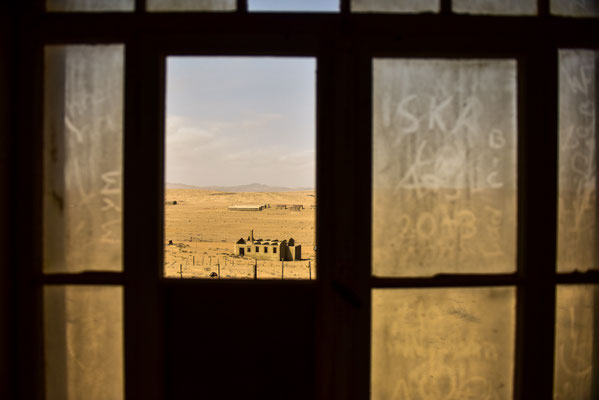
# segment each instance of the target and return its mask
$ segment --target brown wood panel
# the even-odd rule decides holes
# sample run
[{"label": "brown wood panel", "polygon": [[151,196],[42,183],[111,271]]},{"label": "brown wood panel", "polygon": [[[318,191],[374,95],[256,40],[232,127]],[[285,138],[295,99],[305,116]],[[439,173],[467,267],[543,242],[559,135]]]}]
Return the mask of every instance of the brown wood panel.
[{"label": "brown wood panel", "polygon": [[167,399],[209,398],[236,399],[309,399],[315,397],[315,365],[314,361],[316,304],[314,287],[306,286],[247,284],[208,286],[197,286],[192,284],[178,285],[172,282],[164,289],[165,313],[164,326],[165,336]]}]

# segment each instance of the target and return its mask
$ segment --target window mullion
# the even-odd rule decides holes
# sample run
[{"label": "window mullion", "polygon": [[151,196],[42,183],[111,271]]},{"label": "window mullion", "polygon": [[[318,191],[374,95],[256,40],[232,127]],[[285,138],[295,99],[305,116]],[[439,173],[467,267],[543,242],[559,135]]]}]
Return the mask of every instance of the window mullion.
[{"label": "window mullion", "polygon": [[518,287],[515,399],[552,398],[553,380],[555,305],[555,289],[554,282],[556,250],[557,182],[557,151],[558,141],[557,104],[558,85],[557,52],[549,45],[529,51],[530,56],[520,60],[518,75],[518,269],[524,280]]},{"label": "window mullion", "polygon": [[143,40],[131,40],[126,43],[125,76],[124,195],[124,267],[126,279],[124,298],[124,306],[126,399],[146,398],[162,398],[162,369],[159,316],[158,281],[161,272],[162,216],[162,113],[162,69],[160,57]]}]

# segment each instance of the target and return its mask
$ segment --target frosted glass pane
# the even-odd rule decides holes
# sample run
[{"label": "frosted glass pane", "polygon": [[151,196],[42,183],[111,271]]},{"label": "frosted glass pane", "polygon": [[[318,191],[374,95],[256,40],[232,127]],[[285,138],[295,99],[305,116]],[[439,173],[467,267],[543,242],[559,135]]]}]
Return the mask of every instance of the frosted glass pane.
[{"label": "frosted glass pane", "polygon": [[507,60],[409,60],[375,59],[373,67],[373,258],[373,274],[380,276],[427,276],[439,273],[470,273],[511,272],[515,271],[516,245],[516,62]]},{"label": "frosted glass pane", "polygon": [[445,400],[450,399],[484,399],[505,400],[512,399],[515,335],[515,290],[511,288],[475,288],[471,289],[382,289],[373,291],[371,399]]},{"label": "frosted glass pane", "polygon": [[551,13],[556,15],[580,17],[595,17],[599,16],[599,0],[551,0],[550,3],[551,9]]},{"label": "frosted glass pane", "polygon": [[148,11],[232,11],[236,10],[236,0],[147,0],[147,7]]},{"label": "frosted glass pane", "polygon": [[453,11],[460,13],[484,14],[491,15],[535,15],[537,12],[537,0],[453,0]]},{"label": "frosted glass pane", "polygon": [[577,270],[583,271],[599,268],[599,237],[596,224],[597,213],[596,194],[597,177],[596,170],[596,136],[597,132],[596,117],[597,102],[596,97],[596,76],[597,52],[580,50],[564,50],[559,52],[560,67],[559,78],[559,185],[558,214],[558,246],[557,265],[559,273]]},{"label": "frosted glass pane", "polygon": [[122,270],[122,198],[123,80],[124,45],[106,45],[102,46],[48,46],[45,50],[44,203],[44,272],[78,272],[86,270]]},{"label": "frosted glass pane", "polygon": [[371,12],[394,13],[434,12],[439,12],[439,0],[351,0],[351,10],[354,12]]},{"label": "frosted glass pane", "polygon": [[110,11],[133,11],[135,6],[135,0],[46,0],[47,10],[50,11],[66,11],[87,12]]},{"label": "frosted glass pane", "polygon": [[299,1],[295,0],[248,0],[248,11],[295,11],[318,12],[328,11],[331,12],[339,11],[340,4],[340,0],[303,0]]},{"label": "frosted glass pane", "polygon": [[554,400],[590,400],[598,398],[599,367],[599,346],[597,340],[597,328],[599,324],[599,317],[597,313],[599,302],[599,285],[579,285],[575,286],[557,286],[556,326],[555,371],[554,394]]},{"label": "frosted glass pane", "polygon": [[123,336],[122,287],[81,286],[46,286],[44,290],[44,332],[47,400],[75,400],[79,399],[94,400],[116,400],[124,398],[123,360]]}]

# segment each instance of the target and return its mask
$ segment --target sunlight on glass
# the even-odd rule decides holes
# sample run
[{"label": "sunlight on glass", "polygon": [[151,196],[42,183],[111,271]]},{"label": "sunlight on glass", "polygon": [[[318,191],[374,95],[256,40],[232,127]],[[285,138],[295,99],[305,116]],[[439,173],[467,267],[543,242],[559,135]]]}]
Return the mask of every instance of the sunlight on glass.
[{"label": "sunlight on glass", "polygon": [[598,82],[596,76],[596,65],[599,59],[598,52],[587,50],[560,50],[559,55],[559,188],[558,209],[558,243],[557,266],[558,272],[585,271],[599,268],[599,235],[597,231],[597,200],[596,196],[597,178],[596,142],[597,128],[596,122],[597,98],[596,86]]},{"label": "sunlight on glass", "polygon": [[559,285],[557,289],[555,355],[555,368],[554,399],[559,400],[589,400],[596,399],[596,384],[599,378],[599,346],[597,340],[597,332],[599,324],[599,285]]},{"label": "sunlight on glass", "polygon": [[48,11],[59,11],[82,12],[97,12],[120,11],[133,11],[135,6],[135,0],[46,0],[46,7]]},{"label": "sunlight on glass", "polygon": [[392,13],[405,13],[428,12],[438,12],[440,7],[439,4],[439,0],[392,0],[351,0],[351,8],[352,12],[369,12]]},{"label": "sunlight on glass", "polygon": [[123,312],[123,291],[121,287],[101,286],[46,286],[44,290],[44,325],[46,376],[46,400],[103,400],[108,399],[115,400],[124,399]]},{"label": "sunlight on glass", "polygon": [[67,272],[79,272],[89,270],[122,271],[122,208],[123,132],[124,45],[70,45],[65,46],[46,46],[45,51],[44,155],[44,262],[43,266],[46,273]]},{"label": "sunlight on glass", "polygon": [[453,11],[459,13],[483,14],[492,15],[535,15],[537,12],[537,0],[457,0],[453,0],[452,3]]},{"label": "sunlight on glass", "polygon": [[515,288],[460,288],[456,289],[377,289],[372,292],[372,345],[371,400],[401,399],[424,400],[470,399],[512,400],[515,336]]},{"label": "sunlight on glass", "polygon": [[556,15],[578,17],[599,17],[599,0],[550,0],[551,13]]},{"label": "sunlight on glass", "polygon": [[315,217],[316,207],[315,172],[315,59],[304,58],[195,57],[169,57],[167,64],[167,100],[165,186],[164,272],[166,277],[224,279],[316,279]]},{"label": "sunlight on glass", "polygon": [[147,7],[148,11],[232,11],[236,10],[236,0],[147,0]]},{"label": "sunlight on glass", "polygon": [[375,59],[373,66],[373,198],[372,246],[373,274],[379,276],[428,276],[440,273],[467,273],[514,272],[516,257],[516,62],[509,60],[423,60]]}]

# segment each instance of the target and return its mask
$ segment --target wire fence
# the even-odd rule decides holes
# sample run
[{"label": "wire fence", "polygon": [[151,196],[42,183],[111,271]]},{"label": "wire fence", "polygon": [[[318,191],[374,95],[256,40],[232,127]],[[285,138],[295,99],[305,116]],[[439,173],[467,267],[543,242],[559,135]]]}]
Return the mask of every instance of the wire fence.
[{"label": "wire fence", "polygon": [[311,280],[316,278],[316,265],[314,260],[286,261],[257,260],[232,256],[192,255],[179,256],[165,263],[165,277],[193,278],[228,279],[296,279]]}]

